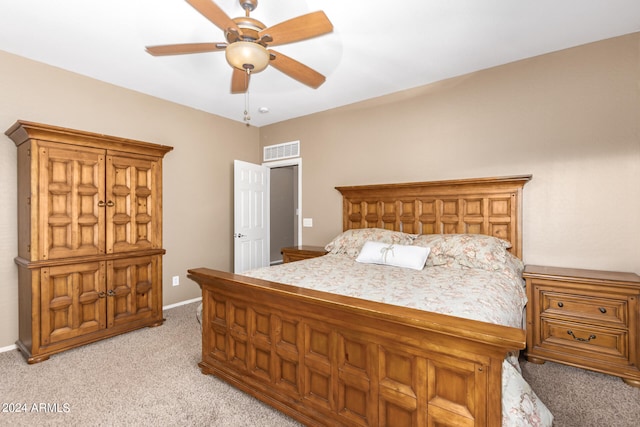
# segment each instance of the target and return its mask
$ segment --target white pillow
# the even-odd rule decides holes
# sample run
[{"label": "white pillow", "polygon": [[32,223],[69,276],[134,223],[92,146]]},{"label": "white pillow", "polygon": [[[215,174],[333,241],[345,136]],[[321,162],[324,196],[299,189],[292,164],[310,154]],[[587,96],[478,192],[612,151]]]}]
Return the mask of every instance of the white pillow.
[{"label": "white pillow", "polygon": [[365,243],[356,260],[358,262],[364,263],[388,265],[418,270],[422,270],[424,266],[430,251],[429,247],[392,244],[380,242],[369,241]]}]

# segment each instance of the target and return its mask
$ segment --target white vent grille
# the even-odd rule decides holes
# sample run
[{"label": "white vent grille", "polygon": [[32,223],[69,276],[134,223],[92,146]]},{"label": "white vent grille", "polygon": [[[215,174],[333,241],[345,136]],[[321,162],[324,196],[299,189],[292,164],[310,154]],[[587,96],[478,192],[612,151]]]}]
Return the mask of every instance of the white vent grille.
[{"label": "white vent grille", "polygon": [[299,147],[300,143],[299,141],[290,142],[274,145],[264,147],[263,155],[264,161],[270,161],[284,159],[294,157],[299,157],[300,153]]}]

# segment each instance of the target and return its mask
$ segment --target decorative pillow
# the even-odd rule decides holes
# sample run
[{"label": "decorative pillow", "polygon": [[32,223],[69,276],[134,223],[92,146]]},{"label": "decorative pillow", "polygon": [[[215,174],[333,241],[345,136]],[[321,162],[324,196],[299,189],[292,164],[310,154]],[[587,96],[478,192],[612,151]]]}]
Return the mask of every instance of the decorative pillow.
[{"label": "decorative pillow", "polygon": [[361,229],[353,229],[345,231],[334,238],[325,248],[329,253],[338,254],[346,254],[352,257],[357,257],[365,243],[368,241],[375,241],[390,244],[402,244],[409,245],[412,243],[415,236],[413,235],[397,231],[375,228],[363,228]]},{"label": "decorative pillow", "polygon": [[427,266],[434,266],[445,265],[454,267],[458,266],[470,268],[479,268],[489,270],[499,270],[504,268],[504,264],[511,261],[507,249],[512,246],[509,242],[492,236],[477,234],[432,234],[417,236],[413,244],[431,248],[430,255],[427,261]]},{"label": "decorative pillow", "polygon": [[357,262],[366,263],[388,265],[419,270],[423,269],[430,250],[428,247],[405,245],[390,244],[381,242],[367,241],[356,259]]}]

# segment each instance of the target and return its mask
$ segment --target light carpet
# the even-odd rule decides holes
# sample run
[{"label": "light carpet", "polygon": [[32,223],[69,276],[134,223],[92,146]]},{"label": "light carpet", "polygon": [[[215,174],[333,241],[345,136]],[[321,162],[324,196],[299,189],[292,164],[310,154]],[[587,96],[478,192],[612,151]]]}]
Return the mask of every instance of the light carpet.
[{"label": "light carpet", "polygon": [[[52,356],[49,360],[29,366],[18,351],[0,353],[0,426],[175,426],[276,427],[301,426],[297,422],[210,375],[203,375],[197,366],[201,353],[200,328],[196,318],[196,302],[165,311],[166,324],[155,328],[146,328]],[[522,362],[525,377],[554,414],[557,427],[623,427],[640,425],[640,389],[627,386],[618,378],[552,363],[538,365]]]}]

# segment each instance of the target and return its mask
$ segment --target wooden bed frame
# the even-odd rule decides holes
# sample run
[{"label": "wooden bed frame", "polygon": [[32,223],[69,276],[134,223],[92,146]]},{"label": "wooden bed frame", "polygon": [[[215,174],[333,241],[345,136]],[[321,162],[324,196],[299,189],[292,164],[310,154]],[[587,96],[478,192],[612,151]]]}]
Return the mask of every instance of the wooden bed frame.
[{"label": "wooden bed frame", "polygon": [[[387,426],[501,426],[501,368],[507,352],[525,348],[525,332],[519,329],[315,291],[205,268],[189,269],[189,277],[201,286],[203,294],[202,360],[199,365],[203,373],[214,375],[307,425]],[[410,233],[478,233],[496,236],[511,242],[514,255],[522,257],[522,190],[531,175],[519,176],[401,184],[337,187],[343,196],[343,229],[374,227],[398,230]]]}]

